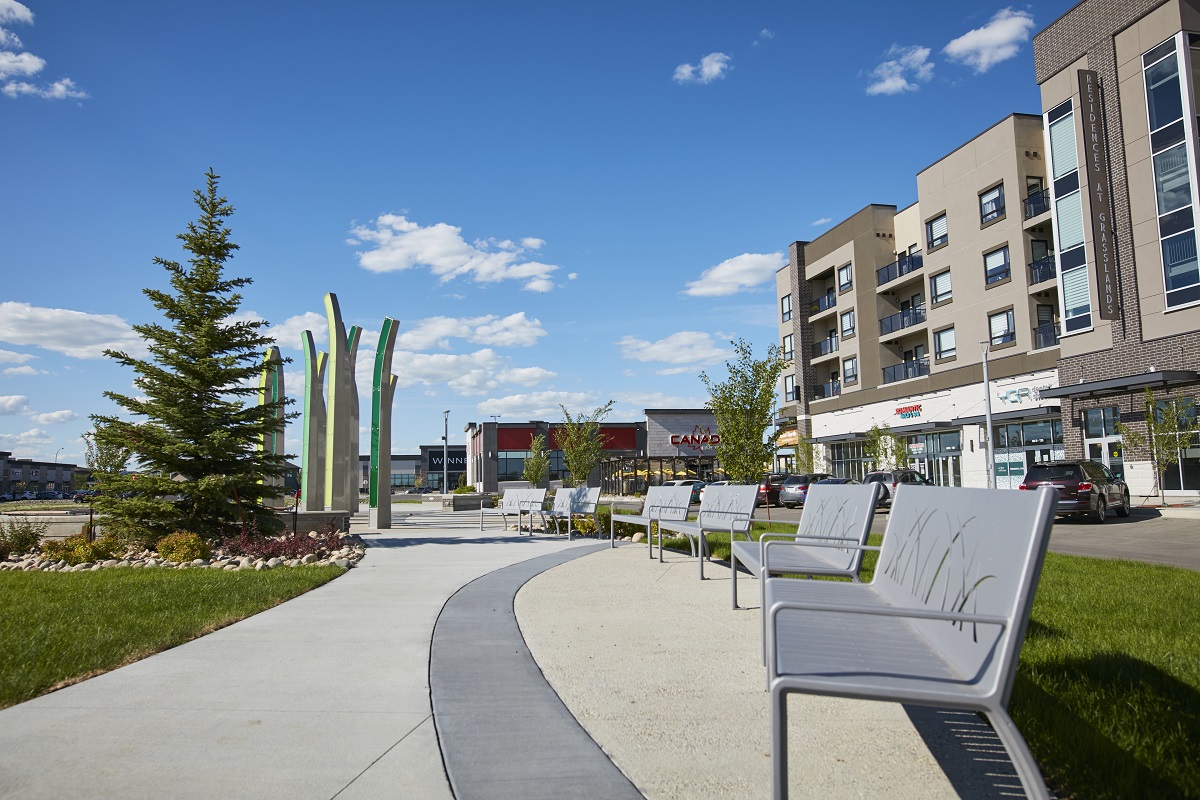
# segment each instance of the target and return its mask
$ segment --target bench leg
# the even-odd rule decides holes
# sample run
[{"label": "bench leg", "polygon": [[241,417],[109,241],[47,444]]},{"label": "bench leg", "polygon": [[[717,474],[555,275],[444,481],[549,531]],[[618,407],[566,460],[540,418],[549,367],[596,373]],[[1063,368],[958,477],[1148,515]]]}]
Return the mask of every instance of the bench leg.
[{"label": "bench leg", "polygon": [[771,729],[771,766],[772,800],[788,800],[787,735],[787,693],[778,687],[772,687],[770,701]]},{"label": "bench leg", "polygon": [[707,548],[707,542],[704,532],[700,531],[697,538],[697,550],[699,566],[699,576],[700,580],[704,580],[704,564]]},{"label": "bench leg", "polygon": [[1039,767],[1023,737],[1007,713],[1001,711],[987,714],[988,719],[1011,759],[1019,777],[1026,796],[1032,800],[1049,800],[1050,796]]},{"label": "bench leg", "polygon": [[731,572],[731,585],[732,609],[735,610],[739,609],[737,598],[737,582],[738,562],[736,556],[732,550],[732,541],[731,543],[731,554],[730,558]]}]

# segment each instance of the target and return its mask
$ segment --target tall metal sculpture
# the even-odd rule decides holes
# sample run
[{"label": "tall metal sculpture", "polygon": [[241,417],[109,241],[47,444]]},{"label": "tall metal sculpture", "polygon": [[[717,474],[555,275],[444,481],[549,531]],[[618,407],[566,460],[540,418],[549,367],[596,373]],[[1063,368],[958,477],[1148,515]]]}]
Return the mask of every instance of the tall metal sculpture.
[{"label": "tall metal sculpture", "polygon": [[[276,428],[261,436],[258,446],[261,453],[280,457],[284,456],[285,413],[281,400],[285,400],[283,362],[278,346],[272,346],[266,351],[260,377],[258,400],[260,406],[274,403],[278,404],[274,413],[277,424]],[[283,485],[283,476],[276,475],[263,478],[260,482],[268,486],[278,487]],[[283,497],[266,497],[263,504],[270,507],[283,507]]]},{"label": "tall metal sculpture", "polygon": [[391,373],[392,355],[398,329],[397,320],[385,317],[377,345],[372,381],[372,422],[370,448],[369,522],[372,529],[387,529],[391,527],[391,413],[397,377]]},{"label": "tall metal sculpture", "polygon": [[348,488],[353,485],[357,464],[350,462],[354,449],[350,439],[357,436],[357,430],[352,430],[353,417],[352,406],[356,399],[353,384],[353,368],[347,335],[336,296],[329,292],[324,298],[329,335],[329,363],[327,370],[326,428],[324,470],[324,501],[326,510],[351,510],[352,499]]},{"label": "tall metal sculpture", "polygon": [[328,356],[324,351],[317,352],[312,332],[305,329],[302,333],[302,348],[304,352],[305,366],[304,422],[302,445],[302,504],[305,511],[324,511],[326,412],[323,389]]},{"label": "tall metal sculpture", "polygon": [[349,381],[349,404],[350,418],[348,424],[349,435],[347,439],[349,469],[345,475],[347,483],[345,494],[347,501],[347,509],[352,513],[357,513],[359,509],[360,486],[362,482],[360,460],[360,401],[357,386],[356,363],[357,351],[362,331],[360,326],[352,326],[348,331],[347,345]]}]

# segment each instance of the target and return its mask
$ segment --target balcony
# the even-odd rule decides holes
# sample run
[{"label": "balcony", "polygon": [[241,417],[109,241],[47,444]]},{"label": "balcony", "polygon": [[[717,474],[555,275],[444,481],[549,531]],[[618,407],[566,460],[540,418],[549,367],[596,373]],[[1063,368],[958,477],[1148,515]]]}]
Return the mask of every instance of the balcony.
[{"label": "balcony", "polygon": [[926,311],[924,306],[904,310],[880,320],[881,336],[887,335],[899,330],[923,323],[926,319]]},{"label": "balcony", "polygon": [[883,369],[883,384],[886,384],[927,375],[929,374],[929,358],[926,356],[919,359],[908,361]]},{"label": "balcony", "polygon": [[838,341],[836,337],[831,337],[821,341],[815,342],[812,347],[812,358],[818,358],[838,351]]},{"label": "balcony", "polygon": [[877,270],[877,285],[882,286],[904,275],[922,268],[923,264],[923,254],[919,251],[914,253],[904,255],[897,261],[883,268]]},{"label": "balcony", "polygon": [[841,386],[840,381],[834,381],[827,383],[814,386],[814,400],[825,399],[839,396]]},{"label": "balcony", "polygon": [[828,310],[836,306],[836,294],[828,294],[812,302],[810,310],[810,315],[815,315]]},{"label": "balcony", "polygon": [[1047,189],[1040,192],[1036,192],[1028,196],[1024,202],[1024,216],[1025,220],[1031,219],[1047,212],[1050,210],[1050,191]]},{"label": "balcony", "polygon": [[1035,285],[1055,278],[1057,274],[1055,256],[1051,254],[1038,259],[1029,265],[1030,275],[1030,285]]},{"label": "balcony", "polygon": [[1033,339],[1034,349],[1039,349],[1057,346],[1059,341],[1059,326],[1055,323],[1049,323],[1033,328]]}]

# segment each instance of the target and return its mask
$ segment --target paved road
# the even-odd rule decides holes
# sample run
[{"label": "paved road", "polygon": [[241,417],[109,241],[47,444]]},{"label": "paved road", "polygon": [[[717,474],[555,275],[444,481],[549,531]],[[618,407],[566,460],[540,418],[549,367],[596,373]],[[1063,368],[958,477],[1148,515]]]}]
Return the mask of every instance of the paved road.
[{"label": "paved road", "polygon": [[[1113,515],[1102,525],[1074,518],[1062,518],[1057,521],[1052,531],[1050,551],[1095,557],[1133,560],[1183,567],[1200,572],[1200,518],[1164,517],[1157,510],[1136,507],[1129,518],[1121,518]],[[771,521],[797,522],[803,509],[770,508]],[[883,533],[888,517],[885,509],[874,518],[872,532]],[[761,520],[767,519],[767,509],[759,507],[754,518]]]}]

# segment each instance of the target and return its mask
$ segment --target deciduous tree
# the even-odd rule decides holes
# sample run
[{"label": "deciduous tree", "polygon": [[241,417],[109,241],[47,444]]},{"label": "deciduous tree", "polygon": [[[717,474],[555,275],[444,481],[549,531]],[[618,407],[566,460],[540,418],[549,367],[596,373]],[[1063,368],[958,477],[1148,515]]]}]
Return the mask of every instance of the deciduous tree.
[{"label": "deciduous tree", "polygon": [[557,443],[559,448],[563,453],[564,462],[569,476],[566,482],[573,486],[585,486],[588,478],[603,457],[603,441],[601,433],[601,423],[611,410],[614,401],[610,400],[587,415],[582,412],[573,417],[565,407],[560,405],[564,415],[564,424],[558,428]]},{"label": "deciduous tree", "polygon": [[882,424],[875,424],[866,432],[864,446],[864,456],[873,463],[873,468],[879,470],[904,468],[907,463],[906,442],[903,436],[892,433],[889,426],[886,422]]},{"label": "deciduous tree", "polygon": [[737,359],[726,363],[729,375],[725,381],[716,384],[704,371],[699,375],[710,395],[707,406],[715,415],[720,440],[715,450],[722,467],[731,480],[747,484],[757,482],[770,465],[776,451],[777,429],[763,436],[772,423],[776,384],[787,362],[783,359],[777,346],[769,345],[765,359],[755,359],[750,344],[740,339],[732,343]]},{"label": "deciduous tree", "polygon": [[546,481],[549,469],[549,455],[546,449],[546,436],[539,433],[533,437],[530,447],[530,451],[524,462],[523,473],[523,479],[535,487]]},{"label": "deciduous tree", "polygon": [[1160,402],[1156,401],[1153,390],[1146,387],[1143,398],[1145,417],[1145,433],[1121,422],[1117,422],[1117,432],[1121,435],[1123,446],[1130,449],[1143,450],[1148,454],[1154,472],[1161,505],[1165,505],[1165,490],[1163,478],[1166,470],[1179,461],[1182,448],[1187,447],[1193,438],[1200,433],[1200,422],[1194,400],[1182,397],[1178,392],[1173,398]]}]

